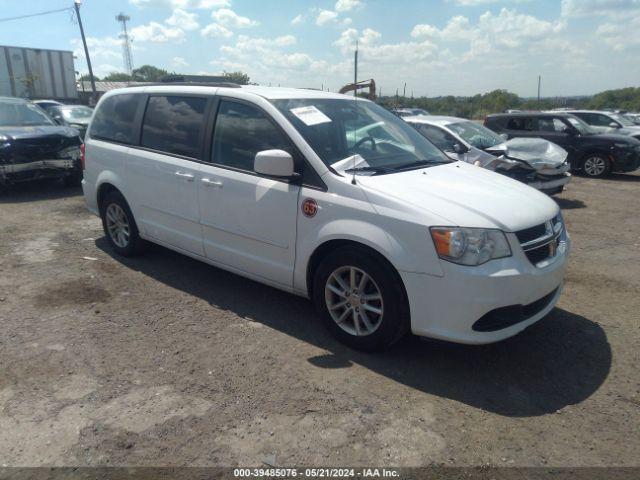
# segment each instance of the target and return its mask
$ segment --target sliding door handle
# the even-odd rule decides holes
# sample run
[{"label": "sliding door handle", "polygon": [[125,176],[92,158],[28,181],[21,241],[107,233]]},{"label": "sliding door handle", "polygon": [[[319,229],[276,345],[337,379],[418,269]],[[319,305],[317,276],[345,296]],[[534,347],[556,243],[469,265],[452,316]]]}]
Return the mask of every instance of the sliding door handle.
[{"label": "sliding door handle", "polygon": [[222,188],[223,187],[223,183],[219,181],[215,181],[208,178],[202,178],[201,180],[204,185],[208,187],[218,188]]},{"label": "sliding door handle", "polygon": [[175,171],[175,176],[179,177],[187,181],[192,182],[194,181],[195,177],[193,174],[186,173],[178,171],[176,173]]}]

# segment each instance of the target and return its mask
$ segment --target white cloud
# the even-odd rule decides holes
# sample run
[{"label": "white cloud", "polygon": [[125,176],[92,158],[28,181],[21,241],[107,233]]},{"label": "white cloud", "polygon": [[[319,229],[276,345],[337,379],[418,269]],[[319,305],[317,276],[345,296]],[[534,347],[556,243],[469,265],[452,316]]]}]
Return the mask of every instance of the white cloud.
[{"label": "white cloud", "polygon": [[172,65],[177,68],[183,67],[187,67],[190,65],[189,64],[184,58],[179,56],[176,56],[172,58]]},{"label": "white cloud", "polygon": [[259,25],[259,22],[250,19],[239,15],[231,9],[225,8],[220,9],[212,12],[211,17],[222,25],[231,28],[244,28],[253,27]]},{"label": "white cloud", "polygon": [[174,9],[178,8],[183,9],[209,9],[227,7],[231,4],[230,0],[129,0],[132,5],[142,8],[145,7],[169,7]]},{"label": "white cloud", "polygon": [[620,18],[628,14],[637,15],[640,13],[640,0],[562,0],[561,7],[562,15],[567,17],[590,16],[596,16],[603,15],[613,17]]},{"label": "white cloud", "polygon": [[328,10],[320,10],[316,19],[316,24],[319,26],[323,26],[328,23],[335,21],[338,17],[338,13],[334,11]]},{"label": "white cloud", "polygon": [[203,28],[200,32],[203,37],[210,38],[228,38],[233,36],[233,32],[225,27],[221,25],[216,23],[212,23]]},{"label": "white cloud", "polygon": [[291,25],[299,25],[305,22],[305,17],[301,14],[299,14],[290,21]]},{"label": "white cloud", "polygon": [[532,0],[474,0],[452,0],[458,6],[470,7],[487,5],[488,4],[497,3],[500,1],[504,4],[505,3],[524,3]]},{"label": "white cloud", "polygon": [[335,7],[335,12],[346,12],[350,11],[364,7],[364,3],[360,0],[337,0]]},{"label": "white cloud", "polygon": [[165,22],[169,25],[181,28],[185,30],[195,30],[199,28],[199,24],[197,20],[197,14],[187,12],[181,9],[175,9],[172,15]]},{"label": "white cloud", "polygon": [[184,32],[181,28],[175,27],[169,27],[153,21],[146,25],[140,25],[132,28],[130,32],[132,39],[137,42],[142,42],[163,43],[171,41],[175,41],[179,42],[184,41]]}]

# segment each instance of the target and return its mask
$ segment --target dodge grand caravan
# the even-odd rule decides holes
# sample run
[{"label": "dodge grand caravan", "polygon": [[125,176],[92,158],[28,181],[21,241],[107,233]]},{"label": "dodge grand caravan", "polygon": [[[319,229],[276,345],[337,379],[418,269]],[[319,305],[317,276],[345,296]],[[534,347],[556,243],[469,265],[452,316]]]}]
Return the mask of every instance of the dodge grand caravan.
[{"label": "dodge grand caravan", "polygon": [[549,197],[514,180],[466,163],[451,160],[406,122],[371,102],[328,92],[259,87],[221,86],[146,86],[110,91],[100,100],[86,136],[83,187],[88,209],[101,216],[108,243],[118,255],[137,255],[148,240],[251,279],[312,299],[328,329],[340,340],[355,348],[379,351],[408,333],[468,344],[490,343],[511,337],[550,313],[561,293],[570,242],[559,208]]}]

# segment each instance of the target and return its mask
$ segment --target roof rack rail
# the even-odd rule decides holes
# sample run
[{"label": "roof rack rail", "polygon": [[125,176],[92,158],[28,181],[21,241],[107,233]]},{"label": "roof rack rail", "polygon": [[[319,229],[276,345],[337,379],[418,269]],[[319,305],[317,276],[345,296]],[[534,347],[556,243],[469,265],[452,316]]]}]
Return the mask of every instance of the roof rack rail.
[{"label": "roof rack rail", "polygon": [[[195,86],[214,87],[237,88],[241,88],[241,85],[235,83],[227,82],[153,82],[151,83],[147,83],[144,85],[140,85],[145,87],[152,86]],[[139,85],[131,85],[133,86],[140,86]]]}]

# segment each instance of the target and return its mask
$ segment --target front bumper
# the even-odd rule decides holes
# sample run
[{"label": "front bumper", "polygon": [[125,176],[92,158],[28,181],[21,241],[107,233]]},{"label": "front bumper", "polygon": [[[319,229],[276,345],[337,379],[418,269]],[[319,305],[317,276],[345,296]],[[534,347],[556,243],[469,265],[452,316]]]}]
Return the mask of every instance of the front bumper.
[{"label": "front bumper", "polygon": [[547,191],[556,190],[564,186],[570,182],[572,177],[570,173],[565,173],[557,177],[551,177],[547,180],[548,179],[542,179],[536,180],[526,184],[529,186],[536,189],[543,191]]},{"label": "front bumper", "polygon": [[612,164],[612,171],[617,172],[632,172],[640,168],[640,147],[636,147],[635,149],[618,149],[614,150],[611,156]]},{"label": "front bumper", "polygon": [[45,159],[26,162],[0,164],[0,183],[10,183],[17,182],[39,178],[57,176],[66,176],[80,171],[81,169],[78,159],[66,158],[68,159]]},{"label": "front bumper", "polygon": [[[570,240],[566,232],[562,234],[559,250],[551,261],[542,268],[536,267],[529,262],[514,234],[507,234],[513,253],[512,257],[492,261],[477,267],[466,267],[442,261],[443,277],[404,272],[400,272],[408,296],[411,315],[411,329],[414,334],[463,344],[485,344],[500,341],[515,335],[547,315],[554,307],[561,293],[570,247]],[[523,306],[524,312],[530,305],[538,305],[534,313],[510,326],[492,331],[476,331],[473,325],[492,311],[506,307]]]}]

